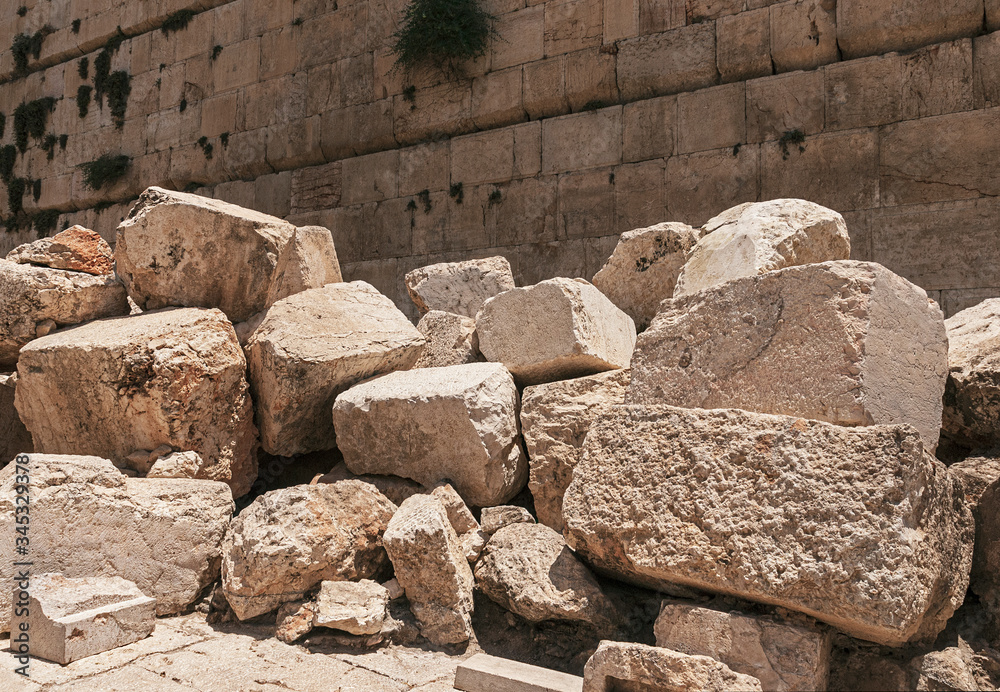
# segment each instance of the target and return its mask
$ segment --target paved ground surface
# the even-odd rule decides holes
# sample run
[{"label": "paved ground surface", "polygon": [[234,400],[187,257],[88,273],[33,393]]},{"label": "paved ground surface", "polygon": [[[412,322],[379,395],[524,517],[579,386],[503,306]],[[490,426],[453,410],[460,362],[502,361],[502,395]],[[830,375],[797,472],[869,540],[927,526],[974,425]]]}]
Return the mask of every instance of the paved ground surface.
[{"label": "paved ground surface", "polygon": [[17,664],[7,649],[7,641],[0,642],[0,690],[6,691],[157,692],[179,692],[190,689],[205,692],[431,692],[450,692],[458,663],[480,650],[474,644],[460,656],[391,644],[365,653],[345,653],[343,648],[334,653],[312,652],[301,646],[284,644],[273,637],[273,626],[207,624],[204,614],[195,613],[183,616],[159,619],[152,635],[145,640],[63,666],[37,659],[30,660],[30,681],[12,672]]}]

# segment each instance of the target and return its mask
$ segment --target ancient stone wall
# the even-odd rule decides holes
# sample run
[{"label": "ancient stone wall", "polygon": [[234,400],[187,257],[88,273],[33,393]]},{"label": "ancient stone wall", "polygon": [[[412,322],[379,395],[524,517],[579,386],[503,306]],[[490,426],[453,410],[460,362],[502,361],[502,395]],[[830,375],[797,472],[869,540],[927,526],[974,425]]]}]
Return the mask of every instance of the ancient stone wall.
[{"label": "ancient stone wall", "polygon": [[[65,138],[65,148],[36,138],[16,160],[13,175],[27,182],[22,219],[56,209],[59,228],[79,222],[110,238],[136,195],[149,184],[194,190],[306,224],[316,222],[333,230],[346,280],[365,278],[412,313],[401,276],[408,270],[428,263],[503,253],[522,285],[554,276],[593,276],[623,231],[669,219],[696,224],[741,201],[803,197],[844,213],[856,258],[880,262],[928,290],[949,314],[1000,291],[1000,253],[994,230],[1000,211],[993,167],[1000,141],[1000,31],[1000,0],[915,3],[905,0],[659,0],[486,0],[500,36],[461,80],[393,71],[392,37],[405,0],[158,0],[4,0],[0,35],[0,110],[8,120],[0,146],[14,143],[13,112],[18,104],[49,96],[57,99],[45,132]],[[104,103],[79,116],[80,58],[88,57],[91,84],[96,58],[119,27],[126,37],[111,54],[111,69],[129,72],[131,90],[120,128]],[[80,165],[107,153],[133,157],[125,178],[96,192],[85,187]],[[38,57],[29,56],[28,73],[15,73],[14,36],[45,34]],[[0,233],[0,251],[34,238],[37,229]],[[172,29],[169,19],[185,9],[193,12],[185,28]],[[7,195],[2,194],[0,216],[11,216]]]}]

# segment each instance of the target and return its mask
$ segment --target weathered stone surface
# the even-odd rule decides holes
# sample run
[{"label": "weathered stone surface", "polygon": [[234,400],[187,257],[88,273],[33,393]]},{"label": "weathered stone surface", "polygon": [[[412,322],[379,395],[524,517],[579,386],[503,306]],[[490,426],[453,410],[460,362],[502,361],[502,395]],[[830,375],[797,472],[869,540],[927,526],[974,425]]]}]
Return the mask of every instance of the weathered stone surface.
[{"label": "weathered stone surface", "polygon": [[972,654],[967,645],[951,647],[918,656],[911,660],[909,666],[916,674],[916,682],[913,689],[920,691],[940,690],[944,691],[959,690],[974,690],[990,689],[979,685],[970,665]]},{"label": "weathered stone surface", "polygon": [[300,230],[280,219],[218,200],[151,187],[144,192],[117,230],[115,252],[116,268],[133,300],[144,310],[173,306],[212,307],[221,309],[234,323],[244,321],[267,307],[268,303],[293,291],[336,280],[339,271],[331,241],[314,229]]},{"label": "weathered stone surface", "polygon": [[728,210],[710,220],[704,227],[706,234],[699,240],[679,273],[673,295],[678,298],[740,277],[753,276],[792,266],[848,259],[850,255],[850,241],[843,217],[837,212],[804,200],[792,199],[778,199],[767,202],[743,204]]},{"label": "weathered stone surface", "polygon": [[0,368],[12,368],[18,358],[18,351],[33,339],[56,328],[111,316],[127,315],[129,311],[124,285],[113,275],[94,276],[89,274],[20,264],[0,259]]},{"label": "weathered stone surface", "polygon": [[51,237],[42,238],[31,243],[19,246],[6,255],[7,260],[22,264],[30,264],[97,275],[111,274],[114,270],[112,249],[98,233],[76,225]]},{"label": "weathered stone surface", "polygon": [[10,462],[17,454],[33,452],[33,444],[30,434],[22,423],[14,405],[15,391],[17,378],[15,373],[1,373],[0,378],[0,466]]},{"label": "weathered stone surface", "polygon": [[203,459],[197,452],[188,451],[186,452],[174,452],[161,457],[154,462],[146,475],[150,478],[197,478],[205,474],[205,463]]},{"label": "weathered stone surface", "polygon": [[506,609],[532,622],[551,620],[587,622],[600,628],[609,628],[619,620],[616,609],[604,594],[590,570],[574,555],[561,535],[547,526],[531,523],[514,523],[500,529],[491,537],[475,570],[476,583],[486,595]]},{"label": "weathered stone surface", "polygon": [[284,604],[277,609],[275,637],[286,643],[291,643],[309,633],[314,628],[316,605],[316,601],[294,601]]},{"label": "weathered stone surface", "polygon": [[845,425],[908,423],[922,434],[925,446],[933,452],[940,432],[942,398],[947,370],[947,344],[941,312],[924,291],[878,264],[843,261],[795,267],[739,279],[698,293],[666,301],[649,329],[639,337],[632,363],[632,377],[627,396],[628,403],[666,403],[691,408],[738,408],[760,412],[799,416]]},{"label": "weathered stone surface", "polygon": [[517,415],[519,402],[513,378],[500,364],[478,363],[391,373],[356,386],[338,396],[333,407],[333,419],[338,444],[348,468],[355,473],[390,474],[412,479],[426,486],[448,479],[467,503],[474,506],[491,506],[507,501],[523,487],[527,477],[527,462],[519,441]]},{"label": "weathered stone surface", "polygon": [[223,543],[222,582],[226,598],[236,615],[243,620],[268,612],[287,602],[300,599],[312,587],[324,580],[353,580],[374,577],[388,562],[380,539],[396,507],[372,486],[358,481],[346,480],[331,484],[301,485],[269,492],[258,498],[233,521]]},{"label": "weathered stone surface", "polygon": [[364,281],[332,284],[295,294],[272,305],[246,345],[246,351],[262,446],[268,453],[284,456],[332,448],[336,440],[329,414],[337,395],[363,379],[412,366],[420,355],[425,339],[391,301]]},{"label": "weathered stone surface", "polygon": [[471,565],[476,563],[488,539],[487,535],[480,529],[480,525],[457,491],[448,483],[442,482],[432,489],[431,494],[439,499],[445,508],[452,526],[458,536],[463,552]]},{"label": "weathered stone surface", "polygon": [[[197,599],[203,588],[218,578],[221,558],[221,542],[235,505],[227,485],[215,481],[179,479],[128,479],[108,460],[95,457],[31,454],[28,462],[31,511],[30,557],[34,573],[60,572],[69,577],[121,577],[135,583],[142,592],[156,599],[156,614],[163,615],[181,612]],[[16,464],[10,464],[0,472],[0,534],[14,537],[15,484]],[[6,584],[13,584],[14,540],[0,543],[0,574]],[[0,589],[0,631],[7,631],[11,616],[10,590]]]},{"label": "weathered stone surface", "polygon": [[482,653],[478,653],[460,664],[455,672],[454,688],[471,692],[575,692],[581,692],[583,681],[581,677]]},{"label": "weathered stone surface", "polygon": [[341,480],[357,480],[371,484],[381,493],[396,505],[401,504],[403,500],[415,494],[426,492],[426,488],[420,484],[410,480],[396,476],[386,475],[374,475],[368,474],[362,475],[354,474],[347,469],[346,465],[340,462],[330,472],[314,479],[311,484],[322,483],[334,483]]},{"label": "weathered stone surface", "polygon": [[700,231],[681,223],[661,223],[654,226],[623,233],[612,255],[593,279],[593,285],[634,320],[638,331],[645,329],[655,314],[662,300],[673,296],[678,274],[701,235]]},{"label": "weathered stone surface", "polygon": [[438,310],[474,318],[487,299],[514,288],[515,284],[508,260],[501,256],[460,262],[435,264],[414,270],[406,274],[405,283],[411,298],[422,314],[432,310]]},{"label": "weathered stone surface", "polygon": [[511,524],[522,523],[534,524],[535,520],[528,510],[520,506],[506,505],[483,508],[481,515],[483,531],[487,536],[491,536],[503,528]]},{"label": "weathered stone surface", "polygon": [[926,45],[974,35],[980,32],[984,17],[983,3],[978,0],[959,0],[937,7],[921,3],[871,2],[864,0],[840,0],[837,4],[837,40],[845,60],[897,51],[904,51]]},{"label": "weathered stone surface", "polygon": [[975,521],[975,541],[969,589],[978,594],[1000,623],[1000,449],[995,448],[988,451],[975,453],[965,460],[949,467],[949,472],[960,480],[964,496],[964,504],[972,511]]},{"label": "weathered stone surface", "polygon": [[16,607],[12,623],[12,632],[27,632],[30,639],[30,655],[63,664],[141,640],[152,632],[156,618],[156,599],[143,594],[135,584],[119,577],[86,577],[70,578],[58,573],[49,573],[33,577],[22,585],[28,589],[16,585],[14,593],[15,602],[21,603],[21,592],[26,595],[27,607]]},{"label": "weathered stone surface", "polygon": [[597,650],[585,665],[583,692],[611,692],[621,689],[652,690],[659,692],[687,692],[694,689],[703,692],[728,692],[732,690],[750,691],[762,689],[760,681],[748,675],[736,673],[723,663],[706,656],[692,656],[667,649],[634,643],[602,641]]},{"label": "weathered stone surface", "polygon": [[708,656],[724,663],[733,670],[759,679],[763,688],[777,692],[797,690],[804,692],[826,690],[829,675],[832,634],[829,630],[731,611],[727,612],[680,602],[664,600],[654,626],[657,646],[692,655]]},{"label": "weathered stone surface", "polygon": [[382,628],[389,599],[389,592],[381,585],[370,580],[364,579],[358,582],[342,581],[323,581],[316,600],[314,625],[340,630],[357,635],[366,635],[377,634]]},{"label": "weathered stone surface", "polygon": [[731,410],[711,411],[660,406],[620,406],[596,419],[588,434],[583,458],[565,495],[563,510],[567,542],[588,562],[619,577],[652,587],[677,584],[802,611],[857,638],[893,645],[934,638],[964,598],[972,556],[973,520],[944,465],[926,453],[919,434],[907,426],[840,427],[817,421]]},{"label": "weathered stone surface", "polygon": [[528,385],[585,375],[626,367],[635,343],[635,326],[633,320],[588,282],[582,279],[555,278],[524,288],[516,288],[487,301],[477,317],[477,330],[482,354],[490,361],[503,363],[521,385]]},{"label": "weathered stone surface", "polygon": [[414,366],[415,368],[432,367],[440,367],[478,362],[484,359],[479,351],[475,320],[464,316],[437,310],[432,310],[423,315],[417,325],[417,329],[427,340],[424,350]]},{"label": "weathered stone surface", "polygon": [[246,493],[257,476],[257,438],[249,389],[245,378],[246,362],[231,324],[219,310],[191,308],[149,312],[134,316],[96,321],[35,340],[21,352],[16,406],[39,452],[58,454],[83,453],[110,458],[117,466],[127,466],[126,459],[136,450],[153,450],[163,444],[175,451],[195,451],[207,462],[200,477],[228,483],[236,498]]},{"label": "weathered stone surface", "polygon": [[986,300],[954,315],[945,322],[949,345],[948,357],[949,371],[944,398],[942,434],[957,444],[971,448],[990,447],[1000,442],[1000,298]]},{"label": "weathered stone surface", "polygon": [[384,536],[385,549],[395,570],[397,580],[404,590],[412,611],[417,618],[422,635],[435,644],[454,644],[468,640],[472,633],[471,621],[474,579],[473,574],[456,535],[450,523],[444,506],[438,498],[428,495],[416,495],[404,501],[389,523]]},{"label": "weathered stone surface", "polygon": [[292,236],[284,250],[279,256],[267,298],[268,306],[284,298],[309,289],[318,288],[330,283],[343,282],[342,275],[333,239],[330,230],[319,226],[306,226],[295,229]]},{"label": "weathered stone surface", "polygon": [[523,392],[520,420],[530,467],[529,484],[539,522],[559,531],[563,529],[562,510],[563,495],[572,478],[572,472],[580,458],[585,437],[593,420],[612,405],[624,403],[631,372],[629,368],[600,374],[528,387]]}]

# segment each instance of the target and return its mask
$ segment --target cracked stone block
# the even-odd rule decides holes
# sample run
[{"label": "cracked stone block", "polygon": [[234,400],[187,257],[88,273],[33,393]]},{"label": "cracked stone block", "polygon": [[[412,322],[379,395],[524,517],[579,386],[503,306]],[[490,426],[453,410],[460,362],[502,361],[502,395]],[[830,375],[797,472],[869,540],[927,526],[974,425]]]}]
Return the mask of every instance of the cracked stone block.
[{"label": "cracked stone block", "polygon": [[437,310],[432,310],[423,315],[417,325],[417,329],[426,337],[427,343],[424,351],[414,366],[415,368],[430,367],[440,367],[478,362],[484,359],[479,351],[475,319]]},{"label": "cracked stone block", "polygon": [[389,590],[372,580],[363,579],[358,582],[342,581],[323,581],[316,599],[314,625],[344,631],[356,635],[372,635],[381,631],[386,616],[389,599]]},{"label": "cracked stone block", "polygon": [[706,656],[694,656],[663,648],[634,643],[603,641],[585,666],[583,692],[615,692],[619,690],[654,690],[658,692],[688,692],[695,689],[701,692],[762,691],[761,682],[752,676],[736,673],[723,663]]},{"label": "cracked stone block", "polygon": [[972,449],[990,447],[1000,442],[1000,298],[986,300],[954,315],[945,322],[949,345],[948,357],[949,371],[944,398],[942,435],[959,445]]},{"label": "cracked stone block", "polygon": [[19,246],[6,255],[7,260],[23,264],[30,264],[97,275],[112,274],[114,270],[112,249],[100,235],[79,225],[75,225],[49,238],[42,238],[32,243]]},{"label": "cracked stone block", "polygon": [[433,310],[437,310],[474,318],[486,300],[516,287],[508,260],[501,256],[459,262],[434,264],[414,270],[406,274],[405,283],[410,296],[422,315]]}]

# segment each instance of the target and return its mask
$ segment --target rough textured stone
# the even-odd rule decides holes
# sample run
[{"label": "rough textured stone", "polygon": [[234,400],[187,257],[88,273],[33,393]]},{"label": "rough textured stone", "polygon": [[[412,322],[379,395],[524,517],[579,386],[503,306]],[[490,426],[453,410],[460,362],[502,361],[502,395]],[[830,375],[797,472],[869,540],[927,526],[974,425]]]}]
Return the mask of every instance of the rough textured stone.
[{"label": "rough textured stone", "polygon": [[464,316],[437,310],[431,310],[422,316],[416,327],[427,340],[424,350],[414,366],[415,368],[432,367],[440,367],[477,362],[483,360],[479,347],[475,320]]},{"label": "rough textured stone", "polygon": [[0,259],[0,368],[11,367],[17,362],[19,350],[33,339],[57,327],[71,325],[110,316],[127,315],[129,311],[124,285],[113,275],[94,276],[90,274],[26,265]]},{"label": "rough textured stone", "polygon": [[652,690],[659,692],[687,692],[694,689],[701,692],[758,691],[762,689],[760,681],[750,676],[733,672],[727,665],[706,656],[692,656],[667,649],[634,643],[602,641],[596,651],[585,665],[583,692],[612,692],[623,689]]},{"label": "rough textured stone", "polygon": [[454,689],[476,692],[582,692],[582,678],[542,667],[482,653],[478,653],[460,664],[455,672]]},{"label": "rough textured stone", "polygon": [[663,602],[654,626],[657,646],[692,655],[708,656],[722,662],[738,673],[743,673],[759,679],[763,688],[777,692],[797,690],[807,692],[827,689],[831,652],[832,632],[815,627],[732,611],[728,612],[668,600]]},{"label": "rough textured stone", "polygon": [[592,565],[628,580],[653,587],[677,584],[802,611],[855,637],[895,646],[935,637],[964,598],[972,558],[973,518],[943,465],[925,452],[920,436],[909,426],[840,427],[817,421],[731,410],[711,411],[660,406],[621,406],[597,419],[586,437],[584,456],[565,495],[563,510],[567,543]]},{"label": "rough textured stone", "polygon": [[535,520],[528,510],[520,506],[506,505],[483,508],[481,515],[482,523],[482,530],[487,536],[491,536],[501,529],[509,525],[520,523],[534,524]]},{"label": "rough textured stone", "polygon": [[916,681],[913,689],[921,692],[926,691],[979,690],[990,689],[994,686],[980,686],[973,671],[972,652],[964,641],[960,641],[960,646],[950,647],[915,657],[908,665],[916,674]]},{"label": "rough textured stone", "polygon": [[229,483],[235,498],[246,493],[257,476],[257,438],[248,386],[245,378],[246,362],[231,324],[219,310],[191,308],[150,312],[139,315],[96,321],[35,340],[21,352],[16,406],[39,452],[60,454],[83,453],[110,458],[116,465],[125,466],[127,457],[138,449],[152,450],[163,444],[176,451],[195,451],[207,462],[200,477]]},{"label": "rough textured stone", "polygon": [[412,479],[426,486],[448,479],[467,503],[476,506],[491,506],[507,501],[523,487],[527,477],[527,461],[519,442],[517,414],[519,403],[514,381],[504,367],[494,363],[478,363],[392,373],[356,386],[337,397],[333,410],[333,420],[338,444],[348,468],[355,473],[390,474]]},{"label": "rough textured stone", "polygon": [[503,363],[521,385],[530,385],[626,367],[635,343],[635,326],[633,320],[584,279],[553,278],[525,288],[514,289],[487,301],[477,317],[477,330],[483,355],[490,361]]},{"label": "rough textured stone", "polygon": [[954,315],[945,322],[949,345],[948,357],[949,371],[944,398],[942,434],[957,444],[971,448],[988,447],[1000,443],[1000,298],[986,300]]},{"label": "rough textured stone", "polygon": [[791,266],[848,259],[850,255],[850,241],[843,217],[837,212],[804,200],[779,199],[761,203],[746,203],[730,209],[709,221],[704,228],[706,235],[700,239],[678,275],[673,295],[679,298],[740,277],[757,275]]},{"label": "rough textured stone", "polygon": [[316,599],[314,625],[340,630],[357,635],[367,635],[376,634],[381,631],[389,600],[389,592],[381,585],[370,580],[364,579],[358,582],[340,581],[323,581]]},{"label": "rough textured stone", "polygon": [[416,269],[406,274],[405,283],[410,296],[422,314],[432,310],[439,310],[474,318],[487,299],[514,288],[515,284],[508,260],[500,255],[490,258],[451,263],[440,263]]},{"label": "rough textured stone", "polygon": [[971,509],[975,520],[975,542],[969,589],[978,594],[1000,623],[1000,449],[995,448],[988,451],[975,453],[965,460],[949,467],[949,472],[960,480],[964,495],[964,504]]},{"label": "rough textured stone", "polygon": [[15,373],[1,373],[0,378],[0,466],[10,462],[17,454],[33,452],[33,443],[29,433],[21,421],[14,404],[16,382],[17,378]]},{"label": "rough textured stone", "polygon": [[391,301],[363,281],[333,284],[295,294],[272,305],[245,345],[262,446],[268,453],[284,456],[332,448],[336,440],[330,414],[336,396],[363,379],[412,366],[421,354],[425,339]]},{"label": "rough textured stone", "polygon": [[[28,463],[31,510],[30,557],[34,573],[60,572],[69,577],[120,577],[135,583],[143,593],[157,599],[156,612],[160,615],[182,612],[197,599],[204,588],[219,577],[222,540],[235,505],[227,485],[215,481],[179,479],[128,479],[108,460],[93,457],[32,454]],[[0,534],[14,537],[15,486],[16,464],[10,464],[0,472]],[[14,540],[0,543],[0,574],[6,584],[13,584]],[[7,631],[11,615],[10,590],[0,589],[0,631]]]},{"label": "rough textured stone", "polygon": [[639,332],[644,330],[655,315],[661,301],[673,296],[677,276],[702,232],[681,223],[661,223],[651,227],[629,231],[622,235],[612,255],[593,278],[593,284],[617,306],[633,319]]},{"label": "rough textured stone", "polygon": [[563,496],[572,479],[572,473],[582,454],[582,445],[591,424],[598,414],[615,404],[623,404],[631,373],[630,368],[584,377],[533,386],[525,389],[522,396],[521,425],[529,460],[529,485],[539,522],[559,531],[563,529],[562,510]]},{"label": "rough textured stone", "polygon": [[243,620],[268,612],[287,602],[300,599],[310,589],[323,580],[353,580],[374,577],[388,563],[380,540],[396,507],[372,486],[358,481],[346,480],[331,484],[301,485],[269,492],[258,498],[233,521],[223,543],[222,582],[226,597],[236,616]]},{"label": "rough textured stone", "polygon": [[331,232],[326,228],[315,226],[297,227],[284,250],[279,256],[266,300],[268,306],[279,300],[306,290],[343,281],[339,263]]},{"label": "rough textured stone", "polygon": [[404,590],[412,611],[417,618],[422,635],[434,644],[453,644],[465,641],[472,635],[471,616],[473,609],[473,574],[456,535],[450,523],[444,506],[438,498],[427,495],[416,495],[404,501],[390,521],[384,536],[384,543],[396,574],[396,578]]},{"label": "rough textured stone", "polygon": [[204,459],[196,452],[188,451],[186,452],[176,452],[167,454],[154,461],[146,475],[150,478],[198,478],[206,473]]},{"label": "rough textured stone", "polygon": [[[242,322],[264,309],[270,299],[286,294],[297,285],[307,287],[319,281],[333,280],[336,273],[332,245],[311,231],[303,232],[301,239],[294,226],[280,219],[218,200],[152,187],[144,192],[117,230],[115,252],[116,268],[133,300],[144,310],[173,306],[213,307],[221,309],[234,322]],[[302,263],[317,262],[316,266],[305,268]]]},{"label": "rough textured stone", "polygon": [[796,267],[740,279],[694,294],[666,301],[649,329],[639,337],[632,363],[632,377],[627,397],[628,403],[665,403],[692,408],[737,408],[768,413],[800,416],[845,425],[909,423],[922,434],[925,446],[933,452],[940,432],[941,402],[947,371],[947,343],[941,311],[922,290],[878,264],[844,261]]},{"label": "rough textured stone", "polygon": [[614,607],[604,594],[590,570],[573,554],[560,534],[542,524],[514,523],[500,529],[491,537],[475,570],[476,583],[488,597],[508,610],[532,622],[551,620],[586,622],[603,629],[611,627],[620,619]]},{"label": "rough textured stone", "polygon": [[279,607],[277,611],[275,637],[286,643],[291,643],[311,632],[314,627],[316,606],[315,601],[292,601]]},{"label": "rough textured stone", "polygon": [[[58,573],[49,573],[33,577],[24,583],[28,603],[25,608],[16,607],[12,623],[12,633],[26,631],[30,639],[30,655],[63,664],[144,639],[153,631],[156,617],[156,599],[144,595],[135,584],[119,577],[90,577],[70,578]],[[20,586],[16,586],[14,599],[20,604]]]},{"label": "rough textured stone", "polygon": [[30,264],[97,275],[111,274],[114,270],[112,249],[98,233],[76,225],[51,237],[42,238],[29,244],[19,246],[6,255],[7,260],[22,264]]},{"label": "rough textured stone", "polygon": [[415,494],[426,492],[426,488],[420,484],[410,480],[396,476],[386,475],[360,475],[350,472],[344,463],[340,462],[328,473],[313,479],[311,484],[322,483],[332,483],[342,480],[357,480],[371,484],[391,501],[398,506],[403,500]]},{"label": "rough textured stone", "polygon": [[940,7],[922,3],[857,0],[838,0],[837,5],[837,39],[845,60],[897,51],[904,51],[934,43],[938,43],[957,38],[976,35],[981,32],[984,19],[984,8],[981,0],[956,0]]}]

